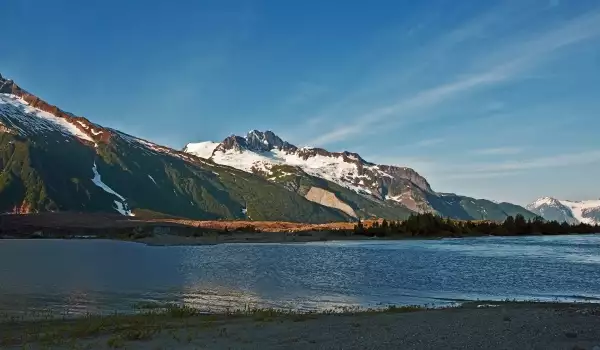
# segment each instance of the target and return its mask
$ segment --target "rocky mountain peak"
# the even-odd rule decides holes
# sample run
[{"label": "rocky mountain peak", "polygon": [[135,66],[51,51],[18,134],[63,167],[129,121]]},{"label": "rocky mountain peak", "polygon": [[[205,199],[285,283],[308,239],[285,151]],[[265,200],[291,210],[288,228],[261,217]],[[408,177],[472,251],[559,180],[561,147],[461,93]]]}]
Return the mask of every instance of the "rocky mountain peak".
[{"label": "rocky mountain peak", "polygon": [[[260,174],[268,178],[277,176],[277,166],[289,166],[300,169],[303,173],[337,183],[356,192],[376,199],[381,201],[390,200],[401,203],[409,202],[416,207],[418,202],[428,194],[435,193],[426,179],[411,168],[386,165],[380,165],[366,161],[357,153],[347,151],[337,152],[331,152],[323,148],[311,147],[303,147],[299,148],[282,139],[270,130],[264,131],[250,130],[245,137],[231,135],[217,145],[211,153],[210,158],[217,163],[228,165],[253,173]],[[202,142],[189,147],[189,152],[198,155],[207,153]]]},{"label": "rocky mountain peak", "polygon": [[234,135],[229,136],[216,147],[215,152],[225,152],[230,150],[234,150],[240,152],[246,150],[254,152],[267,152],[275,150],[283,151],[286,154],[293,154],[304,160],[318,156],[337,158],[341,159],[347,163],[353,163],[360,167],[367,165],[372,166],[376,165],[365,160],[357,153],[347,151],[339,152],[331,152],[323,148],[311,147],[298,147],[284,140],[273,132],[269,130],[261,131],[255,129],[248,132],[245,137]]},{"label": "rocky mountain peak", "polygon": [[247,150],[254,152],[267,152],[275,149],[288,152],[295,151],[297,147],[283,140],[270,130],[264,131],[252,130],[247,133],[246,137],[243,137],[235,135],[231,135],[224,140],[216,147],[215,152],[226,152],[230,150],[234,150],[240,152]]},{"label": "rocky mountain peak", "polygon": [[226,138],[215,148],[214,152],[220,152],[218,151],[225,152],[230,150],[234,150],[240,152],[247,149],[247,144],[245,138],[235,135],[231,135]]},{"label": "rocky mountain peak", "polygon": [[253,130],[247,133],[246,139],[248,146],[253,150],[268,151],[275,148],[280,149],[284,146],[284,141],[278,136],[269,130],[262,132],[257,130]]},{"label": "rocky mountain peak", "polygon": [[3,77],[0,73],[0,93],[13,93],[13,86],[15,85],[13,81],[8,79],[3,78]]}]

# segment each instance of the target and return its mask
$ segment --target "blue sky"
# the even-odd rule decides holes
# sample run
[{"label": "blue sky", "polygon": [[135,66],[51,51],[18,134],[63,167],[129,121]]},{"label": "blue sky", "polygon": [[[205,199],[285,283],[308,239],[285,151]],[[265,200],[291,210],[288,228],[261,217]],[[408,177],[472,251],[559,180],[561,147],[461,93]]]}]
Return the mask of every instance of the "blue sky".
[{"label": "blue sky", "polygon": [[147,0],[143,3],[128,1],[19,0],[0,3],[3,32],[0,53],[0,73],[62,108],[101,124],[180,149],[188,142],[222,139],[231,133],[242,134],[251,129],[271,129],[292,143],[358,152],[370,161],[413,167],[427,177],[436,190],[525,204],[545,194],[571,200],[600,198],[600,2],[595,0],[483,1],[178,1],[176,6],[166,1]]}]

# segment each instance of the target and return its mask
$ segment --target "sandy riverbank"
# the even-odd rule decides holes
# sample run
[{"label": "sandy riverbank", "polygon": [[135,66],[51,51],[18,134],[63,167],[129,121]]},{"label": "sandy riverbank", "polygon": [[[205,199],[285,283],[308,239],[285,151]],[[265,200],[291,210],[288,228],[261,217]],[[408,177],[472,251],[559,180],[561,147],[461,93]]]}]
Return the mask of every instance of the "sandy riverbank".
[{"label": "sandy riverbank", "polygon": [[[102,318],[0,324],[0,348],[21,348],[25,342],[30,349],[63,349],[84,348],[103,349],[119,347],[130,349],[570,349],[593,349],[600,344],[600,305],[592,304],[484,303],[468,303],[462,307],[440,310],[418,310],[394,309],[378,312],[359,312],[343,314],[320,314],[304,315],[261,312],[245,315],[189,315],[184,312],[158,315],[113,316]],[[485,304],[493,304],[498,306],[480,308]]]}]

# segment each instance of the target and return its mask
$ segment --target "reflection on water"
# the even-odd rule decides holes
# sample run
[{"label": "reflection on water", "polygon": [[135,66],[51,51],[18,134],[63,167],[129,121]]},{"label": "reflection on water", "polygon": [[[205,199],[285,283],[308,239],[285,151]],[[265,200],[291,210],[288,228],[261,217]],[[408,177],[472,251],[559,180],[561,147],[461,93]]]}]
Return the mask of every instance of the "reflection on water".
[{"label": "reflection on water", "polygon": [[502,238],[494,237],[416,241],[323,242],[304,244],[239,244],[187,247],[152,247],[128,242],[77,240],[0,240],[0,310],[3,314],[17,312],[51,310],[55,313],[76,314],[132,311],[133,306],[142,302],[169,302],[180,303],[207,311],[260,307],[273,307],[312,310],[359,306],[374,306],[392,304],[448,303],[455,300],[494,299],[544,299],[580,300],[600,298],[600,235]]}]

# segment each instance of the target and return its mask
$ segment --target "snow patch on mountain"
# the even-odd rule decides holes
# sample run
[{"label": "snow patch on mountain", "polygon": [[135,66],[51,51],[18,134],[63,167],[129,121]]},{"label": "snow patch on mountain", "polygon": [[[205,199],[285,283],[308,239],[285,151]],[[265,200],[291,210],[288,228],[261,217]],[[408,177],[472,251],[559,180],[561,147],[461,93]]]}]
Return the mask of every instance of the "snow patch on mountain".
[{"label": "snow patch on mountain", "polygon": [[592,217],[588,215],[591,211],[600,209],[600,200],[577,201],[561,200],[560,203],[566,206],[571,210],[573,217],[582,223],[593,225],[600,224],[600,219]]},{"label": "snow patch on mountain", "polygon": [[78,120],[77,123],[84,129],[88,131],[94,135],[95,136],[97,136],[103,133],[104,131],[98,128],[99,129],[97,129],[90,125],[82,121]]},{"label": "snow patch on mountain", "polygon": [[92,169],[94,176],[91,181],[97,186],[101,188],[106,192],[118,197],[121,201],[114,200],[116,206],[115,210],[116,210],[123,215],[128,216],[136,216],[128,208],[125,198],[116,192],[107,185],[101,180],[101,176],[97,169],[95,161]]},{"label": "snow patch on mountain", "polygon": [[205,141],[207,142],[191,143],[186,145],[183,151],[197,156],[203,158],[207,159],[211,157],[214,151],[219,144],[211,141]]},{"label": "snow patch on mountain", "polygon": [[7,117],[9,120],[18,122],[21,126],[11,125],[20,131],[21,136],[25,136],[31,133],[35,133],[47,131],[57,131],[69,136],[77,138],[94,143],[94,140],[74,125],[65,119],[57,117],[52,114],[30,106],[25,100],[10,94],[1,93],[0,96],[0,115]]},{"label": "snow patch on mountain", "polygon": [[116,206],[114,209],[118,211],[121,215],[126,216],[136,216],[128,209],[127,209],[125,204],[126,203],[115,200],[112,202],[114,202]]},{"label": "snow patch on mountain", "polygon": [[252,173],[254,168],[270,173],[270,170],[273,164],[282,164],[282,161],[278,160],[270,154],[268,153],[259,154],[248,150],[244,150],[240,152],[234,150],[230,150],[226,152],[218,152],[213,155],[212,158],[216,163],[226,165],[248,172]]},{"label": "snow patch on mountain", "polygon": [[[285,165],[297,167],[303,170],[307,174],[322,178],[353,190],[358,193],[369,194],[373,194],[370,190],[361,185],[360,180],[361,177],[368,178],[364,175],[358,175],[359,169],[355,163],[346,162],[340,157],[332,157],[317,155],[304,159],[293,153],[287,153],[281,150],[274,149],[267,152],[256,152],[248,150],[236,151],[238,150],[230,150],[223,152],[215,152],[211,158],[217,163],[230,166],[250,173],[261,172],[269,177],[273,174],[271,170],[274,165]],[[376,167],[378,166],[363,166],[383,176],[390,176]]]}]

